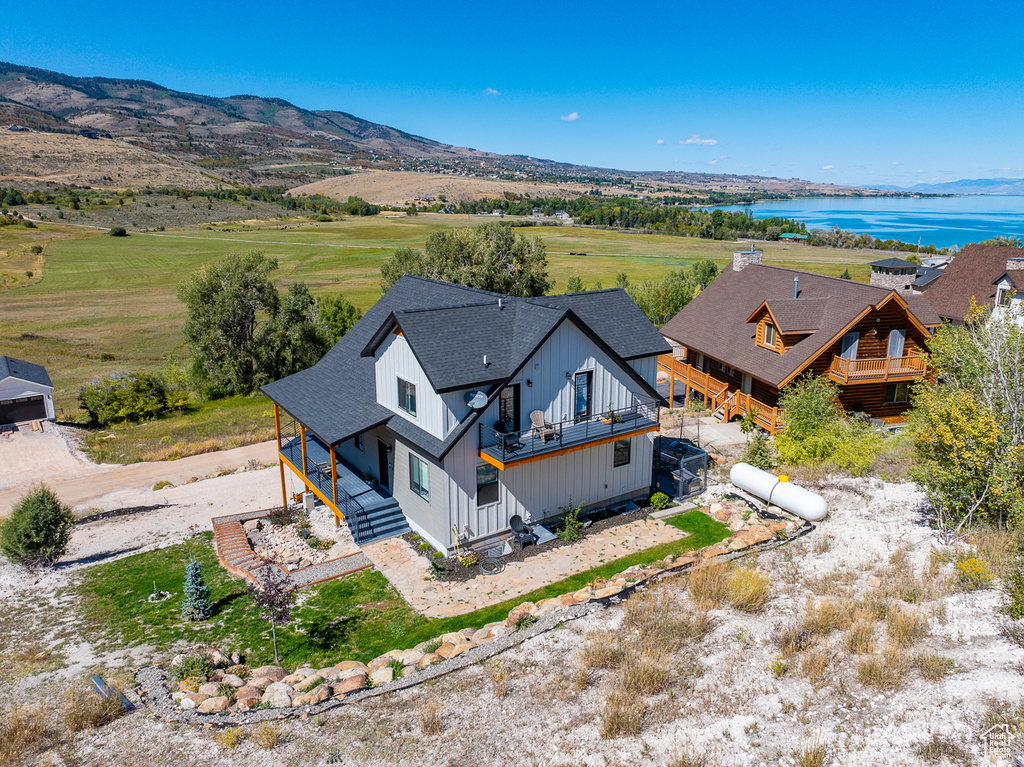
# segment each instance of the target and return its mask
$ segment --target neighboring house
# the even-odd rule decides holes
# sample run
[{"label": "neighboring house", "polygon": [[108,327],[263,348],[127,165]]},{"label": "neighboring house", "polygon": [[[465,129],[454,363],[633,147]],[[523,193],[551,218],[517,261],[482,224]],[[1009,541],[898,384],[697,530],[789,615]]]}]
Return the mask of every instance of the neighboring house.
[{"label": "neighboring house", "polygon": [[50,378],[43,366],[0,355],[0,425],[5,425],[36,420],[53,420],[55,416],[52,396],[53,386]]},{"label": "neighboring house", "polygon": [[[1024,251],[1013,247],[971,244],[963,247],[929,288],[926,294],[936,313],[944,320],[948,320],[954,324],[963,324],[964,319],[971,311],[973,302],[980,307],[994,307],[997,303],[997,293],[1005,289],[1000,286],[1005,276],[1024,268]],[[1019,277],[1015,279],[1019,286],[1022,281]],[[1012,288],[1012,280],[1005,283]],[[1009,301],[1009,294],[1001,300]]]},{"label": "neighboring house", "polygon": [[925,375],[925,365],[918,355],[939,320],[923,296],[842,279],[764,265],[760,251],[734,253],[734,263],[660,330],[673,346],[673,354],[659,359],[659,367],[670,374],[672,396],[678,381],[687,400],[694,391],[724,420],[752,411],[757,423],[773,434],[780,428],[778,402],[781,389],[807,371],[827,376],[840,385],[840,402],[850,412],[861,412],[888,424],[901,421],[909,404],[909,383]]},{"label": "neighboring house", "polygon": [[1012,319],[1017,325],[1024,327],[1024,258],[1009,258],[1007,262],[1007,269],[995,280],[996,294],[992,311],[992,317]]},{"label": "neighboring house", "polygon": [[405,275],[388,291],[316,366],[261,388],[275,404],[284,486],[286,465],[351,528],[358,543],[412,529],[440,550],[499,539],[507,535],[512,515],[540,521],[571,505],[586,508],[615,504],[650,492],[653,469],[653,435],[658,431],[660,398],[656,391],[657,359],[670,348],[629,297],[621,289],[521,299]]},{"label": "neighboring house", "polygon": [[894,257],[870,263],[871,269],[870,284],[893,290],[902,291],[908,290],[918,293],[924,292],[930,287],[942,272],[942,268],[920,265],[898,258]]}]

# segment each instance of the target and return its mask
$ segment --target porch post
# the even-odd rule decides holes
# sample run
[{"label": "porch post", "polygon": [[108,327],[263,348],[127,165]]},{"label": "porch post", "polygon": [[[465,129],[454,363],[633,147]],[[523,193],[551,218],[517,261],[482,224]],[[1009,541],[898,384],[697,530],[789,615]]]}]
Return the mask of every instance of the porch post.
[{"label": "porch post", "polygon": [[337,507],[337,458],[333,446],[330,447],[332,486],[332,499],[334,503],[334,518],[336,527],[340,527],[340,522]]},{"label": "porch post", "polygon": [[670,388],[669,407],[674,409],[674,386],[676,378],[675,370],[674,365],[670,372]]},{"label": "porch post", "polygon": [[300,430],[301,448],[303,482],[308,492],[309,489],[309,485],[306,479],[307,467],[306,435],[306,433],[304,425],[300,423],[299,426]]},{"label": "porch post", "polygon": [[282,508],[287,509],[288,505],[285,472],[284,463],[280,453],[281,447],[281,438],[279,406],[274,402],[274,408],[275,424],[279,456],[278,458],[280,474],[283,504]]}]

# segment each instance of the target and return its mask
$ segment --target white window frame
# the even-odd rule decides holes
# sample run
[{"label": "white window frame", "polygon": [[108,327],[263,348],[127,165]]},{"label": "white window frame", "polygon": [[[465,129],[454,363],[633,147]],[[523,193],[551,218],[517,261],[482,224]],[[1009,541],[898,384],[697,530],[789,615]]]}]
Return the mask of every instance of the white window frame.
[{"label": "white window frame", "polygon": [[429,467],[428,463],[413,453],[409,453],[410,477],[410,489],[415,493],[425,500],[429,502],[430,498],[429,489]]},{"label": "white window frame", "polygon": [[773,323],[766,322],[763,331],[763,342],[765,346],[774,349],[776,345],[777,333],[777,329]]},{"label": "white window frame", "polygon": [[[613,442],[613,468],[619,468],[627,466],[631,464],[632,438],[626,438]],[[626,446],[626,460],[621,463],[617,463],[617,449],[623,442]]]},{"label": "white window frame", "polygon": [[417,414],[416,407],[417,403],[416,398],[416,385],[397,376],[398,402],[399,408],[410,415],[415,417]]},{"label": "white window frame", "polygon": [[[476,491],[477,507],[487,506],[495,504],[499,501],[499,476],[497,468],[487,463],[482,463],[477,465],[476,470],[477,492]],[[493,482],[484,483],[484,487],[493,485],[495,489],[495,499],[482,502],[481,497],[480,468],[481,469],[486,467],[494,471],[494,478]]]}]

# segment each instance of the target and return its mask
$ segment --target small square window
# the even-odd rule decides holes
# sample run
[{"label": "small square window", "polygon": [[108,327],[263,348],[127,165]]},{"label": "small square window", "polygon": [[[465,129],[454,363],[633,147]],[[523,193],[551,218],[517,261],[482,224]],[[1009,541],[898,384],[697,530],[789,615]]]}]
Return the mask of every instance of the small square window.
[{"label": "small square window", "polygon": [[613,467],[615,468],[628,465],[631,459],[631,439],[622,439],[614,442]]},{"label": "small square window", "polygon": [[498,471],[496,467],[485,463],[477,466],[477,505],[478,507],[496,503],[498,499]]},{"label": "small square window", "polygon": [[416,389],[415,385],[398,377],[398,404],[401,409],[414,416],[416,415]]}]

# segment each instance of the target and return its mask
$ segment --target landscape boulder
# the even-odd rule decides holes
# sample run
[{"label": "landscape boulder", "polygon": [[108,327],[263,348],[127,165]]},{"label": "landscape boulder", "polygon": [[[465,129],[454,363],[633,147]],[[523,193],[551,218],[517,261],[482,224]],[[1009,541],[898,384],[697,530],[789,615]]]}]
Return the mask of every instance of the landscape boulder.
[{"label": "landscape boulder", "polygon": [[208,682],[199,686],[198,693],[209,697],[213,697],[218,696],[219,684],[212,682]]},{"label": "landscape boulder", "polygon": [[250,675],[252,679],[264,678],[268,678],[275,682],[279,682],[288,675],[287,671],[279,666],[261,666],[252,670]]},{"label": "landscape boulder", "polygon": [[223,712],[229,708],[232,704],[231,698],[227,696],[219,696],[209,698],[197,706],[196,710],[200,713],[206,714]]},{"label": "landscape boulder", "polygon": [[224,674],[222,681],[222,683],[235,688],[241,688],[245,686],[245,681],[235,674]]},{"label": "landscape boulder", "polygon": [[272,708],[283,708],[291,706],[291,697],[288,691],[282,690],[272,690],[268,689],[261,698],[261,702],[267,704]]},{"label": "landscape boulder", "polygon": [[371,673],[370,678],[374,685],[382,685],[392,682],[394,678],[394,669],[389,666],[385,666],[377,669]]},{"label": "landscape boulder", "polygon": [[313,688],[314,686],[323,682],[323,677],[315,673],[306,677],[297,683],[293,685],[296,691],[301,692],[306,692]]},{"label": "landscape boulder", "polygon": [[327,684],[321,684],[309,692],[293,697],[292,702],[292,706],[305,706],[318,704],[326,700],[331,695],[331,687]]},{"label": "landscape boulder", "polygon": [[333,685],[332,691],[335,696],[339,696],[365,689],[367,677],[366,673],[356,673]]},{"label": "landscape boulder", "polygon": [[416,664],[417,669],[422,669],[442,660],[444,659],[438,653],[425,653]]}]

